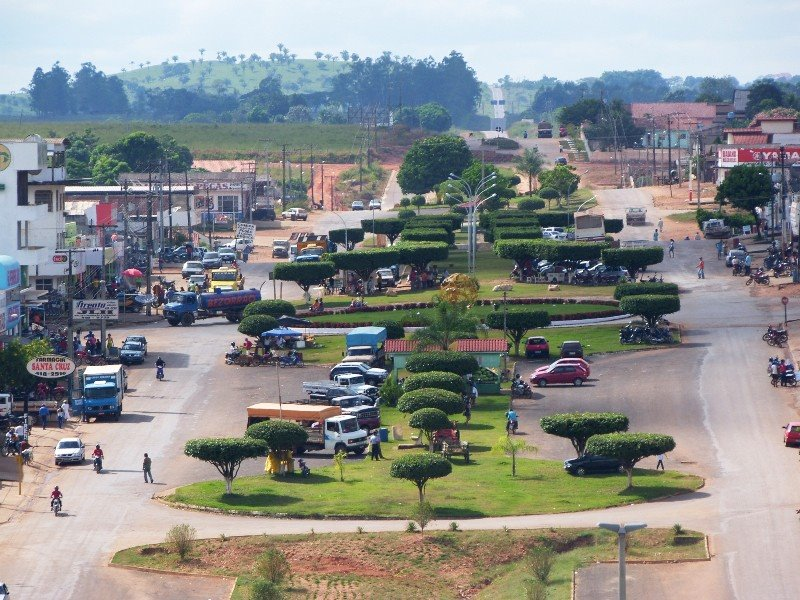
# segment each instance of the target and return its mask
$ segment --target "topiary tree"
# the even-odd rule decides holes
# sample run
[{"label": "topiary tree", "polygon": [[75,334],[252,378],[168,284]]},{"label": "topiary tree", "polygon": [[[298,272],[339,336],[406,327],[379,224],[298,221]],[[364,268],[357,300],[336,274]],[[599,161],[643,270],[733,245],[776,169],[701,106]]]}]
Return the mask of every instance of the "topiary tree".
[{"label": "topiary tree", "polygon": [[531,198],[525,198],[519,201],[517,205],[519,210],[529,211],[533,211],[543,209],[545,205],[545,201],[540,198],[529,197]]},{"label": "topiary tree", "polygon": [[635,278],[637,272],[651,265],[659,264],[663,261],[664,253],[663,247],[630,248],[605,248],[602,252],[601,259],[604,264],[611,266],[621,266],[626,268],[629,272],[631,276]]},{"label": "topiary tree", "polygon": [[476,358],[468,353],[452,351],[431,351],[433,352],[416,353],[411,355],[406,364],[406,369],[412,373],[418,373],[430,371],[445,371],[455,373],[463,376],[476,371],[479,365]]},{"label": "topiary tree", "polygon": [[439,455],[428,452],[414,454],[409,454],[394,460],[390,467],[390,475],[395,478],[402,478],[413,482],[418,489],[420,503],[424,502],[424,492],[427,482],[432,479],[444,477],[452,473],[452,464],[446,459]]},{"label": "topiary tree", "polygon": [[523,309],[516,309],[511,311],[499,311],[488,314],[486,318],[486,324],[493,329],[503,330],[505,325],[506,335],[514,344],[515,355],[519,356],[519,346],[521,341],[530,329],[535,329],[550,326],[550,316],[546,311]]},{"label": "topiary tree", "polygon": [[447,390],[435,388],[419,388],[412,391],[406,391],[399,399],[397,405],[398,410],[403,413],[410,414],[424,408],[435,408],[446,414],[451,415],[459,413],[464,410],[464,403],[460,394]]},{"label": "topiary tree", "polygon": [[298,424],[290,421],[276,420],[267,420],[255,424],[248,427],[245,433],[245,437],[261,440],[265,443],[269,452],[293,451],[298,448],[302,448],[308,439],[308,434],[305,429]]},{"label": "topiary tree", "polygon": [[662,434],[642,433],[630,433],[626,432],[595,435],[589,438],[586,445],[586,453],[611,457],[620,460],[628,476],[628,489],[632,488],[632,471],[637,462],[648,456],[652,456],[672,451],[676,445],[674,439],[670,436]]},{"label": "topiary tree", "polygon": [[624,226],[624,222],[623,219],[613,219],[606,218],[604,221],[604,228],[606,233],[610,234],[617,233],[621,232]]},{"label": "topiary tree", "polygon": [[436,408],[422,408],[413,412],[409,419],[409,426],[415,429],[422,431],[428,441],[429,451],[433,453],[434,447],[434,433],[439,430],[452,428],[452,424],[447,414]]},{"label": "topiary tree", "polygon": [[363,242],[365,235],[364,229],[360,228],[347,228],[343,229],[334,229],[329,231],[328,234],[329,239],[333,242],[344,247],[348,251],[353,249],[357,243]]},{"label": "topiary tree", "polygon": [[243,316],[247,317],[255,315],[268,315],[277,318],[286,315],[293,316],[297,313],[293,304],[285,300],[261,300],[249,303],[243,311]]},{"label": "topiary tree", "polygon": [[[398,212],[398,219],[406,221],[416,216],[416,210],[409,208],[401,208]],[[410,204],[410,199],[409,202]]]},{"label": "topiary tree", "polygon": [[[402,217],[397,218],[388,218],[371,220],[367,219],[361,221],[362,230],[365,232],[373,232],[377,234],[385,235],[389,241],[390,245],[393,245],[395,241],[401,234],[407,222]],[[412,209],[408,209],[409,213],[415,214]]]},{"label": "topiary tree", "polygon": [[417,207],[418,214],[421,208],[421,207],[425,205],[426,201],[425,196],[419,194],[412,197],[411,202],[413,206]]},{"label": "topiary tree", "polygon": [[338,253],[329,256],[336,268],[356,273],[362,280],[366,282],[375,270],[398,263],[399,253],[392,248],[371,248],[373,249],[357,250],[346,253]]},{"label": "topiary tree", "polygon": [[336,272],[336,268],[333,263],[325,261],[320,262],[298,263],[277,263],[274,268],[274,278],[281,281],[292,281],[298,284],[307,295],[311,286],[320,285],[324,280],[333,276]]},{"label": "topiary tree", "polygon": [[466,385],[463,377],[454,373],[441,371],[431,371],[427,372],[408,375],[403,384],[403,388],[406,393],[425,388],[432,388],[444,390],[457,394],[460,394],[466,391]]},{"label": "topiary tree", "polygon": [[384,327],[386,330],[387,339],[401,339],[405,337],[405,332],[403,326],[399,322],[391,320],[375,321],[373,325],[377,327]]},{"label": "topiary tree", "polygon": [[394,376],[390,376],[384,381],[379,390],[379,395],[382,404],[392,407],[396,406],[399,399],[403,394],[402,386],[397,382]]},{"label": "topiary tree", "polygon": [[444,243],[450,245],[454,243],[455,235],[443,228],[419,228],[417,229],[407,229],[402,232],[402,240],[405,242],[435,242]]},{"label": "topiary tree", "polygon": [[607,412],[598,413],[590,412],[575,412],[550,415],[540,419],[540,425],[545,433],[569,439],[579,457],[583,455],[585,451],[587,440],[594,435],[627,431],[629,426],[628,417],[621,413]]},{"label": "topiary tree", "polygon": [[264,332],[276,328],[278,324],[276,319],[272,316],[261,314],[257,314],[243,318],[237,327],[238,332],[244,335],[258,337]]},{"label": "topiary tree", "polygon": [[621,311],[631,314],[640,316],[647,322],[650,327],[655,327],[658,320],[665,315],[674,313],[680,311],[680,300],[678,296],[655,295],[641,295],[639,296],[628,296],[621,298],[619,307]]},{"label": "topiary tree", "polygon": [[237,475],[241,464],[246,459],[261,456],[266,452],[266,446],[263,441],[246,437],[244,438],[209,438],[191,439],[186,442],[184,449],[186,455],[212,464],[224,478],[226,487],[226,494],[232,494],[232,482]]},{"label": "topiary tree", "polygon": [[542,199],[546,200],[548,204],[548,209],[550,206],[550,201],[555,199],[559,199],[560,195],[558,191],[551,187],[545,187],[539,190],[538,194]]},{"label": "topiary tree", "polygon": [[662,295],[677,296],[679,293],[678,285],[673,283],[641,282],[639,283],[623,283],[616,286],[614,294],[614,298],[619,300],[626,296],[645,295]]}]

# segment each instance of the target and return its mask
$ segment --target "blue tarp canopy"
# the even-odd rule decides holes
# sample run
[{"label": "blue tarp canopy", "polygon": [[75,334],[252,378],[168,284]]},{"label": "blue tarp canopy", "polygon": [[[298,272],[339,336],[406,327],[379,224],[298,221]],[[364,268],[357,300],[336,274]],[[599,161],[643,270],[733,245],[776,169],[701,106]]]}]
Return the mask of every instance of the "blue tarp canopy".
[{"label": "blue tarp canopy", "polygon": [[279,327],[268,331],[262,332],[261,337],[301,337],[302,333],[283,327]]}]

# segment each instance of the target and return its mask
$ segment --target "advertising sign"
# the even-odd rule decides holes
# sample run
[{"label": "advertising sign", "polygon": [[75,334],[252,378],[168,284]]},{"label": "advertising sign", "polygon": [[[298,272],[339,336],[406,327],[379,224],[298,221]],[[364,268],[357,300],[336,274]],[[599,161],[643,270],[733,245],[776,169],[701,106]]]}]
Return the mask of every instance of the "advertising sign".
[{"label": "advertising sign", "polygon": [[73,305],[72,310],[74,319],[89,320],[114,320],[118,319],[119,309],[119,301],[116,299],[94,299],[92,300],[73,300]]},{"label": "advertising sign", "polygon": [[26,364],[27,371],[32,375],[43,378],[59,378],[67,376],[74,372],[75,368],[75,363],[67,357],[58,355],[44,355],[33,359]]},{"label": "advertising sign", "polygon": [[254,224],[238,222],[236,232],[236,237],[246,240],[248,243],[252,243],[254,239],[256,229]]},{"label": "advertising sign", "polygon": [[[718,150],[718,166],[723,167],[731,167],[740,164],[761,164],[769,166],[776,166],[780,164],[781,160],[780,148],[776,147],[769,148],[722,148]],[[786,166],[800,161],[800,147],[794,146],[788,146],[783,149],[785,154],[784,159]]]}]

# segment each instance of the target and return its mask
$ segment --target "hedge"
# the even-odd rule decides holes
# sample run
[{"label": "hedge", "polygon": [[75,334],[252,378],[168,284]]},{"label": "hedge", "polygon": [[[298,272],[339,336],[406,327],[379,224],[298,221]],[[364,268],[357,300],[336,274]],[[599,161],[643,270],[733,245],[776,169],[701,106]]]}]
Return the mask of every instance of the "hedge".
[{"label": "hedge", "polygon": [[631,276],[635,276],[638,271],[648,266],[658,264],[663,261],[664,253],[663,247],[659,246],[636,248],[607,248],[602,251],[601,259],[604,264],[611,266],[622,266],[628,269]]},{"label": "hedge", "polygon": [[432,222],[445,221],[449,220],[451,224],[451,229],[455,230],[460,228],[464,220],[464,216],[460,214],[452,212],[429,215],[416,215],[412,220],[415,224],[419,224],[419,226],[428,226],[427,223]]},{"label": "hedge", "polygon": [[519,201],[517,205],[520,210],[527,211],[542,210],[545,206],[545,201],[539,198],[535,198],[529,197],[530,198],[525,198]]},{"label": "hedge", "polygon": [[277,318],[286,315],[293,316],[297,313],[294,305],[288,301],[275,299],[277,300],[263,300],[252,302],[246,306],[243,312],[243,316],[247,317],[255,315],[268,315]]},{"label": "hedge", "polygon": [[494,251],[499,257],[511,259],[521,266],[527,260],[547,260],[551,261],[572,260],[594,260],[600,257],[601,253],[605,253],[608,246],[607,242],[566,242],[551,240],[527,240],[507,239],[494,242]]},{"label": "hedge", "polygon": [[538,219],[541,227],[556,227],[558,226],[565,227],[569,226],[570,218],[570,212],[543,211],[536,213]]},{"label": "hedge", "polygon": [[492,233],[492,240],[487,239],[486,242],[490,241],[508,239],[538,239],[542,237],[542,233],[540,227],[496,227]]},{"label": "hedge", "polygon": [[465,382],[463,378],[455,373],[440,371],[431,371],[423,373],[417,373],[409,375],[405,380],[403,384],[403,391],[409,392],[424,388],[433,388],[440,389],[460,394],[466,390]]},{"label": "hedge", "polygon": [[677,296],[679,292],[678,284],[670,283],[642,282],[640,283],[624,283],[617,285],[614,294],[614,298],[619,300],[626,296],[647,295],[662,295]]},{"label": "hedge", "polygon": [[404,231],[423,229],[431,229],[442,228],[449,232],[453,231],[458,228],[453,226],[453,222],[449,219],[444,218],[438,219],[431,219],[425,218],[419,221],[417,216],[406,221],[406,226]]},{"label": "hedge", "polygon": [[432,371],[445,371],[455,373],[461,375],[466,375],[475,371],[478,367],[478,363],[475,357],[467,353],[452,351],[431,351],[433,352],[415,353],[410,356],[406,364],[406,369],[412,373],[418,373]]},{"label": "hedge", "polygon": [[435,408],[449,415],[461,413],[464,409],[464,402],[461,395],[447,390],[432,388],[421,388],[412,391],[406,392],[398,399],[397,407],[400,412],[410,414],[424,408]]},{"label": "hedge", "polygon": [[385,327],[386,331],[387,339],[400,339],[404,338],[405,334],[403,326],[399,322],[392,320],[375,321],[374,326],[379,327]]},{"label": "hedge", "polygon": [[624,224],[623,219],[604,219],[605,232],[610,234],[613,233],[618,233],[623,230]]},{"label": "hedge", "polygon": [[416,211],[412,209],[408,208],[401,208],[397,213],[398,218],[404,220],[408,220],[416,216]]},{"label": "hedge", "polygon": [[405,229],[401,235],[402,241],[415,242],[438,242],[452,245],[455,240],[455,235],[442,228],[421,228],[417,229]]}]

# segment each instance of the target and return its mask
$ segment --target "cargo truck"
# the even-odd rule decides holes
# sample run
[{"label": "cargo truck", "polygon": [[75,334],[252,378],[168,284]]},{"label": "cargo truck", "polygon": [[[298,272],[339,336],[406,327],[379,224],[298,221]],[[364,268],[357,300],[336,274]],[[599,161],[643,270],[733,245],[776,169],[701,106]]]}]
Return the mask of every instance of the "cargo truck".
[{"label": "cargo truck", "polygon": [[346,352],[342,361],[345,362],[360,362],[370,367],[383,367],[385,363],[384,343],[387,338],[386,327],[367,326],[353,329],[350,333],[346,334]]},{"label": "cargo truck", "polygon": [[197,294],[189,292],[180,292],[173,294],[172,301],[165,305],[163,311],[164,317],[171,326],[183,325],[188,327],[197,320],[224,316],[229,322],[240,322],[244,308],[250,303],[261,299],[261,293],[256,289],[236,291],[222,291]]},{"label": "cargo truck", "polygon": [[378,428],[380,425],[380,409],[377,405],[376,399],[365,396],[355,395],[315,397],[313,395],[307,399],[292,400],[291,404],[326,406],[337,406],[342,409],[342,414],[355,416],[361,428],[368,431]]},{"label": "cargo truck", "polygon": [[342,414],[342,409],[337,406],[323,406],[268,403],[260,403],[247,407],[247,426],[267,420],[283,420],[297,423],[303,427],[308,434],[308,438],[304,445],[294,449],[294,453],[299,455],[308,450],[320,450],[333,453],[344,452],[352,452],[358,455],[363,454],[368,444],[368,432],[360,428],[356,417]]},{"label": "cargo truck", "polygon": [[582,214],[574,213],[575,233],[575,241],[581,241],[585,242],[596,241],[604,241],[605,237],[604,219],[603,215],[587,214]]},{"label": "cargo truck", "polygon": [[111,417],[118,421],[123,409],[123,402],[126,385],[126,376],[122,365],[87,366],[81,375],[81,398],[76,402],[76,406],[86,421],[92,417],[99,418],[104,416]]},{"label": "cargo truck", "polygon": [[631,207],[626,209],[626,225],[646,225],[646,216],[647,212],[645,207]]}]

